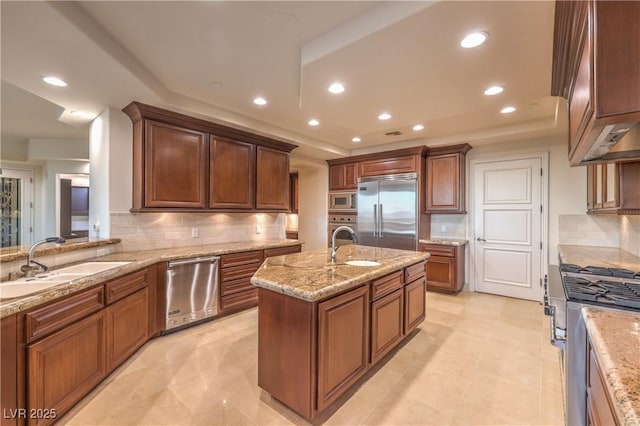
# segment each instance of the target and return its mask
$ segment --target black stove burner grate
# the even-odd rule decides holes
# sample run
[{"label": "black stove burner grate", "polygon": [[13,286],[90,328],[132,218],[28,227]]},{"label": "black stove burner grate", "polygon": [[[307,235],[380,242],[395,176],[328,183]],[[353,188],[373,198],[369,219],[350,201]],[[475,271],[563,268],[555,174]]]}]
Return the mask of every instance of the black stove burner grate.
[{"label": "black stove burner grate", "polygon": [[618,281],[611,281],[604,279],[595,281],[591,279],[582,277],[565,275],[563,280],[567,295],[568,300],[592,302],[597,304],[610,305],[634,309],[640,309],[640,283],[633,283]]},{"label": "black stove burner grate", "polygon": [[567,272],[593,275],[606,276],[611,276],[619,278],[632,279],[640,280],[640,271],[636,272],[622,268],[611,268],[600,266],[590,266],[582,267],[574,264],[562,263],[560,267],[561,272]]}]

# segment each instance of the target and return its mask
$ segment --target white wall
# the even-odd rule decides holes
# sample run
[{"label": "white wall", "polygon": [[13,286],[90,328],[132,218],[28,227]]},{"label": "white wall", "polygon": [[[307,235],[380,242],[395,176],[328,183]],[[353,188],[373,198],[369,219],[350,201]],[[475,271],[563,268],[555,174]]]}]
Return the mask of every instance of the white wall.
[{"label": "white wall", "polygon": [[63,139],[31,138],[28,141],[27,156],[29,161],[36,160],[74,160],[87,161],[89,158],[89,148],[86,139],[79,139],[75,140]]},{"label": "white wall", "polygon": [[304,242],[302,247],[304,251],[323,249],[327,247],[328,219],[328,166],[319,164],[317,165],[306,165],[298,169],[299,189],[299,204],[298,225],[299,239]]},{"label": "white wall", "polygon": [[40,211],[42,214],[43,225],[42,238],[56,236],[58,227],[56,220],[58,216],[58,205],[56,196],[59,192],[57,175],[62,174],[89,174],[90,168],[89,162],[85,161],[74,161],[53,160],[44,162],[43,169],[41,191],[42,191],[41,198],[42,202]]}]

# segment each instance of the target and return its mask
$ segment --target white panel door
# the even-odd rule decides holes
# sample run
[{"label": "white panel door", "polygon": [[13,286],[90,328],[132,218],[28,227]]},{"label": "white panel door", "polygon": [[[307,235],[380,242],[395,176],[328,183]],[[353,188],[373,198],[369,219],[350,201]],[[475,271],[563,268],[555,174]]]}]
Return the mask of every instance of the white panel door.
[{"label": "white panel door", "polygon": [[474,243],[476,282],[475,287],[476,291],[538,301],[541,297],[541,288],[540,284],[542,251],[541,244],[541,191],[542,183],[540,158],[528,158],[526,159],[489,162],[475,164],[474,171]]}]

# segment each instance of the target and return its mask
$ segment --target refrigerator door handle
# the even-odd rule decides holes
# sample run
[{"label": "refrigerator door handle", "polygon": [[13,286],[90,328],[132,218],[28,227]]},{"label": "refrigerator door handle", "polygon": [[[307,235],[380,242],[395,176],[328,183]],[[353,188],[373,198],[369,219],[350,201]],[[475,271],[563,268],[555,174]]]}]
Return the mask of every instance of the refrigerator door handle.
[{"label": "refrigerator door handle", "polygon": [[373,219],[374,229],[373,236],[374,238],[377,237],[377,228],[378,224],[377,213],[377,204],[374,204],[373,207]]},{"label": "refrigerator door handle", "polygon": [[379,238],[383,238],[383,205],[381,204],[379,204],[379,215],[378,213],[379,221],[379,233],[378,231]]}]

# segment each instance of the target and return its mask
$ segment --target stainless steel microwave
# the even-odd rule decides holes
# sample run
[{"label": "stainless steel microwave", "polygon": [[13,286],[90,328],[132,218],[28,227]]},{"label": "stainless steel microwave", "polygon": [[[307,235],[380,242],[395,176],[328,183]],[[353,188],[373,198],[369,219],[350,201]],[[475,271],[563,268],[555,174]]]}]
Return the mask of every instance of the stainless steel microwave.
[{"label": "stainless steel microwave", "polygon": [[343,192],[337,193],[329,193],[329,209],[331,210],[352,211],[356,211],[356,192]]}]

